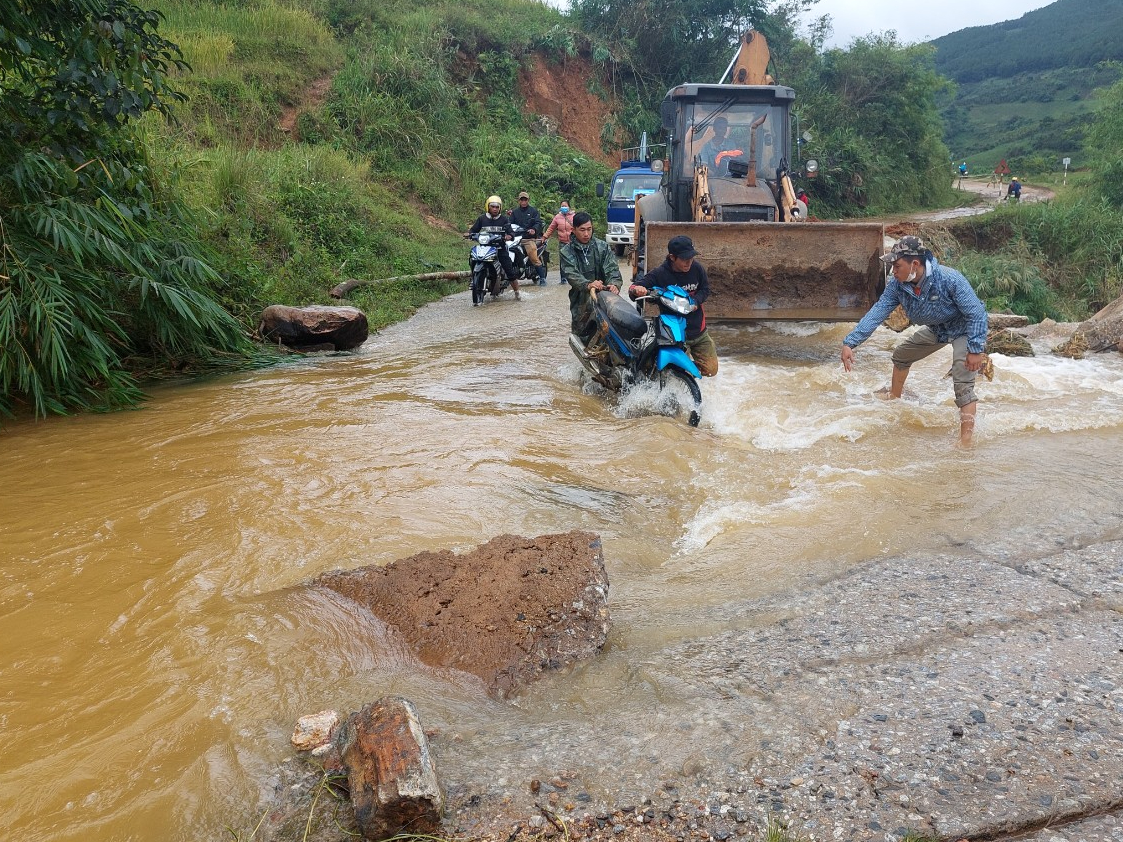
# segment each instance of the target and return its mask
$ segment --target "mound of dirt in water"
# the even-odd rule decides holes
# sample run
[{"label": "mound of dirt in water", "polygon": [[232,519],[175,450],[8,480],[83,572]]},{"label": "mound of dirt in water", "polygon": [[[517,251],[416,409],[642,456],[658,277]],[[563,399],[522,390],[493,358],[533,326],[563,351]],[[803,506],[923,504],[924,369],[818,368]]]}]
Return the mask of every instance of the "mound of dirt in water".
[{"label": "mound of dirt in water", "polygon": [[507,697],[548,669],[559,669],[597,653],[605,642],[609,626],[607,600],[609,587],[599,536],[586,532],[575,531],[532,538],[502,535],[463,556],[450,552],[425,552],[390,564],[324,574],[314,582],[366,606],[371,612],[397,630],[425,664],[437,667],[453,667],[479,676],[494,696]]}]

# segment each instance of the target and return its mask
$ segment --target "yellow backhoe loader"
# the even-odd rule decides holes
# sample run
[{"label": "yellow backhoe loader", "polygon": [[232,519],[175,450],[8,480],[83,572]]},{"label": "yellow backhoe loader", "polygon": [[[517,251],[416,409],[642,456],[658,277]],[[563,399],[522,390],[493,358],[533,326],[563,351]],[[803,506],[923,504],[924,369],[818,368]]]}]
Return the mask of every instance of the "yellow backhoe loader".
[{"label": "yellow backhoe loader", "polygon": [[870,308],[883,288],[884,274],[878,259],[884,247],[882,224],[807,222],[807,207],[797,199],[787,171],[791,157],[791,107],[796,93],[789,87],[775,84],[767,72],[770,55],[765,39],[758,32],[748,31],[723,78],[731,78],[730,84],[682,84],[670,90],[662,103],[661,119],[668,136],[669,157],[659,191],[639,199],[636,204],[634,271],[661,264],[670,238],[683,233],[691,238],[707,271],[712,292],[705,309],[710,320],[801,320],[856,321]]}]

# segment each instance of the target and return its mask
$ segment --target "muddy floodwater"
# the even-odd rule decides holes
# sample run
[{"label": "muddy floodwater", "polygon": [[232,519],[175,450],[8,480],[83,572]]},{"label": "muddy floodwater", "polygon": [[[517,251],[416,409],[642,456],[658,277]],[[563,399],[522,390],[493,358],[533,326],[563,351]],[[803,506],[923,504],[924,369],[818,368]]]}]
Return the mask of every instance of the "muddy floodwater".
[{"label": "muddy floodwater", "polygon": [[[273,369],[157,391],[142,411],[8,424],[0,436],[0,838],[31,842],[219,839],[250,832],[271,798],[296,718],[331,706],[347,713],[389,692],[413,699],[426,727],[442,732],[433,749],[444,784],[459,792],[482,792],[572,769],[594,799],[650,791],[651,781],[706,746],[656,725],[677,717],[704,725],[726,715],[718,698],[685,711],[672,682],[690,680],[691,663],[660,663],[657,681],[645,667],[671,645],[753,622],[730,607],[880,558],[934,552],[1011,559],[1123,536],[1119,486],[1123,457],[1123,356],[996,358],[996,378],[981,384],[976,447],[958,451],[948,349],[913,368],[906,401],[880,401],[897,335],[881,329],[858,353],[855,371],[843,373],[837,349],[850,326],[812,323],[714,327],[722,371],[705,384],[701,428],[652,413],[653,395],[642,390],[618,402],[586,384],[567,346],[567,290],[555,282],[474,310],[460,293],[377,335],[355,354],[296,359]],[[322,571],[388,562],[425,550],[467,550],[498,534],[540,535],[574,528],[600,533],[611,584],[612,629],[604,654],[567,674],[551,676],[505,704],[490,699],[472,676],[422,667],[371,616],[342,600],[301,586]]]}]

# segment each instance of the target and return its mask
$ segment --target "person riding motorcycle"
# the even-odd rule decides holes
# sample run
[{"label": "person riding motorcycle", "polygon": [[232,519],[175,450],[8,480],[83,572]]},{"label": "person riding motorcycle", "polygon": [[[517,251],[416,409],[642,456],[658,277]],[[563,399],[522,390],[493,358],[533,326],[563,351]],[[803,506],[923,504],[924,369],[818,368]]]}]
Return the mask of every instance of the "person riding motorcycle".
[{"label": "person riding motorcycle", "polygon": [[[509,219],[502,211],[502,199],[496,195],[488,196],[485,206],[485,213],[480,216],[469,230],[467,235],[483,233],[503,235],[505,241],[513,239],[514,233]],[[514,266],[505,244],[499,244],[497,258],[514,292],[515,299],[520,300],[519,286]]]},{"label": "person riding motorcycle", "polygon": [[524,229],[524,237],[522,244],[529,263],[535,267],[538,285],[545,285],[547,272],[539,259],[535,239],[543,235],[543,223],[538,209],[529,204],[529,195],[523,191],[518,194],[518,206],[511,211],[510,218],[512,223]]},{"label": "person riding motorcycle", "polygon": [[1021,187],[1020,180],[1016,177],[1012,177],[1007,192],[1007,198],[1012,197],[1016,200],[1020,200]]},{"label": "person riding motorcycle", "polygon": [[597,327],[594,311],[594,293],[605,288],[618,295],[622,282],[619,266],[615,254],[607,243],[594,237],[592,219],[589,213],[582,211],[573,216],[573,234],[568,243],[560,249],[560,262],[562,281],[570,284],[569,294],[571,318],[571,331],[587,344],[596,332]]}]

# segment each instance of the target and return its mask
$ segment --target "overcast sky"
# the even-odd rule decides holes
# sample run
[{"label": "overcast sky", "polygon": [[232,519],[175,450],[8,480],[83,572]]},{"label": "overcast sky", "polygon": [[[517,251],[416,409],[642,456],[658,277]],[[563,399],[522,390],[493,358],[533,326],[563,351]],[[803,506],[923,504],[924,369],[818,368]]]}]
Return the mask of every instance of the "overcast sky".
[{"label": "overcast sky", "polygon": [[[1055,0],[921,0],[917,2],[903,2],[899,0],[820,0],[806,20],[828,14],[833,18],[834,33],[826,45],[832,47],[846,47],[853,38],[894,28],[903,44],[930,40],[967,27],[987,25],[1019,18],[1025,13],[1051,4]],[[550,5],[563,9],[568,7],[570,0],[544,0]]]},{"label": "overcast sky", "polygon": [[1053,0],[929,0],[925,2],[902,2],[898,0],[819,0],[811,13],[815,18],[829,13],[833,20],[834,35],[828,40],[827,46],[845,47],[853,38],[871,33],[894,29],[903,43],[912,43],[930,40],[967,27],[987,25],[1019,18],[1027,12],[1050,5]]}]

